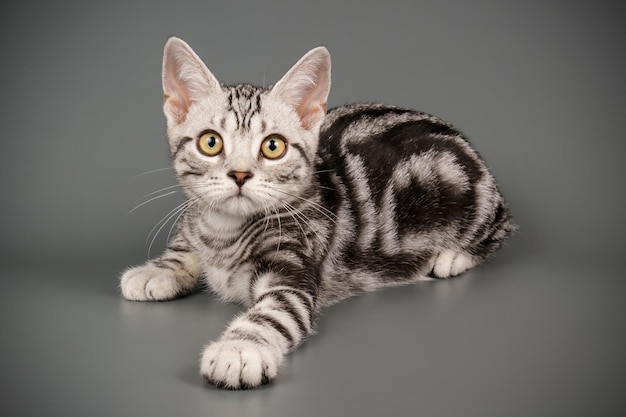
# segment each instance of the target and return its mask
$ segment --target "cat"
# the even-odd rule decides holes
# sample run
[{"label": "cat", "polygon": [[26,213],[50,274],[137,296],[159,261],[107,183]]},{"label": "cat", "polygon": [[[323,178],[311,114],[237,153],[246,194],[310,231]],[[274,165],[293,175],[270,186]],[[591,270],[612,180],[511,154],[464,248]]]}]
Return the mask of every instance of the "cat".
[{"label": "cat", "polygon": [[327,110],[331,64],[328,49],[319,46],[302,57],[275,85],[263,88],[245,84],[222,86],[187,43],[173,36],[165,45],[163,63],[164,106],[172,165],[188,199],[182,207],[176,233],[161,256],[124,272],[121,277],[121,294],[128,300],[170,300],[197,291],[200,278],[223,300],[243,303],[250,308],[230,323],[218,340],[208,344],[201,354],[200,373],[208,383],[227,389],[251,389],[274,380],[285,357],[314,332],[316,316],[322,308],[352,296],[384,287],[403,285],[421,280],[453,277],[485,261],[515,230],[506,204],[486,166],[462,134],[446,121],[422,112],[379,104],[355,104]]}]

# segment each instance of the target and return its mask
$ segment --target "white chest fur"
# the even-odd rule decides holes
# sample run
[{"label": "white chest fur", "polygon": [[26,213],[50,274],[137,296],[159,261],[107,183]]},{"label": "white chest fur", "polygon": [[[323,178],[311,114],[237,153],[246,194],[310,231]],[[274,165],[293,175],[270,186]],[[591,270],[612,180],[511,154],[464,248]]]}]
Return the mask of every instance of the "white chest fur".
[{"label": "white chest fur", "polygon": [[224,300],[237,302],[250,303],[250,280],[253,274],[253,267],[248,264],[244,264],[233,270],[228,270],[223,268],[212,266],[207,266],[204,268],[205,274],[205,280],[211,289]]}]

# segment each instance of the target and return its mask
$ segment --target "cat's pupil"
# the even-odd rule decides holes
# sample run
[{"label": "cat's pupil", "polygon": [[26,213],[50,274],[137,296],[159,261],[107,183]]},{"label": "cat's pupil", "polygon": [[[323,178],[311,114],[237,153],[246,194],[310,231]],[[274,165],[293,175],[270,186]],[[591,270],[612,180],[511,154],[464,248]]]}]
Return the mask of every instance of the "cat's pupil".
[{"label": "cat's pupil", "polygon": [[277,150],[278,147],[275,140],[270,140],[268,143],[268,149],[273,152]]},{"label": "cat's pupil", "polygon": [[210,136],[207,141],[207,145],[212,148],[216,146],[217,140],[214,136]]}]

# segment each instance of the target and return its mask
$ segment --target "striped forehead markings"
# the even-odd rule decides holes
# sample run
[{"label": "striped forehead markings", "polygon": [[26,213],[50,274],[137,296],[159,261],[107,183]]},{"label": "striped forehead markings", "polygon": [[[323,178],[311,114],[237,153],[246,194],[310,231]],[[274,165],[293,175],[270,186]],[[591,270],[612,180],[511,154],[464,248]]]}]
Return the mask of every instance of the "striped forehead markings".
[{"label": "striped forehead markings", "polygon": [[250,128],[252,117],[260,112],[261,108],[261,94],[263,91],[261,88],[252,86],[247,84],[237,85],[238,86],[229,87],[228,102],[228,111],[234,114],[236,122],[236,128],[239,129],[249,130]]}]

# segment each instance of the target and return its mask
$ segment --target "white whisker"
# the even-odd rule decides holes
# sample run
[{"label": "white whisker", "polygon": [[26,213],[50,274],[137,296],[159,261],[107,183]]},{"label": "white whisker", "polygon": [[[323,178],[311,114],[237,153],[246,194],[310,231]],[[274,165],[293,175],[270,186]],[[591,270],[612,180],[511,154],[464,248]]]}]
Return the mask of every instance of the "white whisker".
[{"label": "white whisker", "polygon": [[166,167],[168,168],[162,168],[149,171],[138,174],[133,177],[135,178],[149,174],[167,170],[172,170],[175,168],[171,167]]},{"label": "white whisker", "polygon": [[[171,234],[175,226],[177,225],[180,218],[194,203],[190,203],[190,204],[186,206],[181,210],[169,229],[167,237],[167,243],[168,241],[169,243]],[[195,203],[199,200],[194,200]]]},{"label": "white whisker", "polygon": [[158,193],[164,191],[174,188],[179,187],[183,187],[179,184],[174,184],[176,185],[173,185],[166,187],[160,189],[147,194],[142,197],[142,199]]},{"label": "white whisker", "polygon": [[[288,203],[284,203],[287,210],[294,214],[300,221],[306,225],[307,230],[314,233],[320,244],[325,244],[325,239],[320,234],[316,227],[313,227],[312,222],[308,218],[303,212],[292,205]],[[307,240],[307,244],[309,248],[312,248],[308,236],[301,226],[299,225],[305,236]]]},{"label": "white whisker", "polygon": [[326,217],[331,221],[336,224],[336,220],[337,216],[332,212],[318,203],[312,200],[293,194],[287,192],[274,187],[266,186],[268,188],[281,193],[300,200],[310,204],[319,212]]},{"label": "white whisker", "polygon": [[279,213],[277,208],[273,208],[276,213],[276,218],[278,222],[279,228],[279,237],[276,252],[274,257],[274,261],[278,255],[280,249],[280,245],[282,237],[282,229],[280,217],[280,213]]},{"label": "white whisker", "polygon": [[[126,214],[129,215],[139,208],[153,201],[173,194],[179,191],[175,190],[167,193],[156,196],[145,201],[137,205]],[[170,187],[169,187],[167,188],[172,188]]]},{"label": "white whisker", "polygon": [[265,202],[263,204],[263,208],[265,213],[264,220],[265,226],[264,224],[263,236],[265,236],[268,227],[270,223],[271,217],[271,213],[269,208]]},{"label": "white whisker", "polygon": [[293,211],[295,215],[297,215],[300,220],[304,222],[308,229],[314,233],[319,241],[322,245],[325,241],[325,240],[313,226],[305,214],[300,210],[296,208],[292,205],[288,203],[282,203],[285,204],[287,209]]},{"label": "white whisker", "polygon": [[189,206],[195,203],[196,200],[185,200],[184,202],[178,205],[167,213],[149,232],[145,243],[148,244],[148,240],[150,240],[150,237],[153,233],[158,228],[151,241],[150,246],[148,252],[150,252],[150,249],[154,241],[162,228],[175,216],[180,212],[178,211],[185,210]]},{"label": "white whisker", "polygon": [[186,204],[188,204],[190,200],[185,200],[184,202],[178,205],[167,213],[149,232],[145,243],[147,244],[150,237],[156,228],[164,221],[165,221],[168,216],[180,209]]},{"label": "white whisker", "polygon": [[318,185],[318,188],[323,189],[329,190],[332,191],[338,191],[335,188],[329,187]]},{"label": "white whisker", "polygon": [[[296,214],[295,210],[291,210],[288,205],[290,204],[288,203],[281,203],[283,207],[292,218],[300,230],[302,234],[304,239],[306,240],[307,246],[309,248],[311,248],[311,246],[307,235],[304,229],[296,217],[297,212]],[[306,221],[304,221],[306,225],[310,227]]]}]

